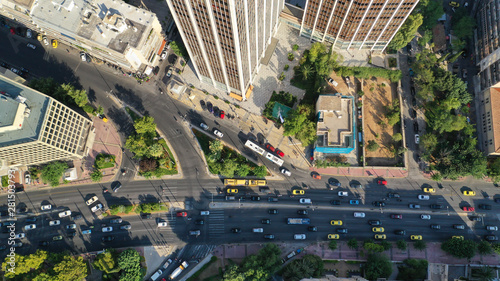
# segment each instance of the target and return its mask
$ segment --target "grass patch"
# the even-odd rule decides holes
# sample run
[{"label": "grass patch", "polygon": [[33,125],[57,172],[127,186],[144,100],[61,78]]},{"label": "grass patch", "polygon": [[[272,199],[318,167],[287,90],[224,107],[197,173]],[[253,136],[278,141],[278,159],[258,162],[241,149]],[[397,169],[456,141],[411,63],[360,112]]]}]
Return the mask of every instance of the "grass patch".
[{"label": "grass patch", "polygon": [[207,263],[190,277],[190,278],[187,279],[187,281],[193,281],[197,280],[200,275],[212,264],[217,261],[217,257],[216,256],[212,256],[212,257],[208,263]]},{"label": "grass patch", "polygon": [[128,205],[111,205],[107,211],[103,214],[110,215],[119,215],[121,216],[129,214],[133,212],[138,214],[143,213],[165,212],[169,210],[167,203],[140,203],[142,204]]},{"label": "grass patch", "polygon": [[324,263],[329,263],[336,264],[340,262],[337,260],[323,260]]},{"label": "grass patch", "polygon": [[102,169],[111,168],[115,166],[115,156],[104,153],[101,153],[96,156],[95,165],[98,169]]},{"label": "grass patch", "polygon": [[133,121],[135,121],[141,118],[139,115],[138,115],[132,110],[128,107],[125,108],[125,109],[127,112],[131,117]]},{"label": "grass patch", "polygon": [[278,121],[272,115],[272,111],[274,106],[276,102],[280,103],[289,107],[293,107],[296,102],[297,102],[297,98],[291,94],[287,92],[281,91],[278,93],[275,92],[277,91],[273,91],[272,95],[269,101],[269,102],[266,103],[265,108],[262,115],[271,120]]},{"label": "grass patch", "polygon": [[388,61],[389,67],[397,67],[397,59],[395,58],[389,58]]}]

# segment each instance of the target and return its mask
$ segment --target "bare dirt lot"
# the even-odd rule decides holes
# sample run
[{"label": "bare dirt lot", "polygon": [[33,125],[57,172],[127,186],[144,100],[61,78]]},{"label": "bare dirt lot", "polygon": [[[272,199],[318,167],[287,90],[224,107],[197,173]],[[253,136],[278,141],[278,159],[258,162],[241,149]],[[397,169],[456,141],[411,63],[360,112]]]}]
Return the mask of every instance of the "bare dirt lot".
[{"label": "bare dirt lot", "polygon": [[[398,162],[394,157],[394,153],[389,149],[394,142],[392,138],[395,133],[399,132],[399,125],[389,126],[386,117],[387,112],[386,107],[392,105],[393,100],[396,99],[396,85],[391,83],[389,80],[380,78],[373,78],[363,81],[363,90],[365,94],[363,102],[364,134],[365,161],[367,166],[393,166]],[[370,140],[374,140],[378,143],[379,147],[376,151],[369,151],[366,147]]]}]

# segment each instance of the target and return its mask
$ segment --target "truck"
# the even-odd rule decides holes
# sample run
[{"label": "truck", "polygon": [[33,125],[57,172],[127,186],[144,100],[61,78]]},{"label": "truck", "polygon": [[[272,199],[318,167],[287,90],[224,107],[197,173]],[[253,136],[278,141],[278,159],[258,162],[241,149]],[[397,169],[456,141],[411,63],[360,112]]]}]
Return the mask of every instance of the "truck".
[{"label": "truck", "polygon": [[187,268],[189,264],[185,261],[179,266],[179,267],[175,269],[169,277],[172,280],[181,274],[183,270]]},{"label": "truck", "polygon": [[290,224],[295,225],[310,224],[310,219],[308,218],[288,218],[288,219],[287,223]]},{"label": "truck", "polygon": [[224,185],[235,186],[246,186],[247,184],[247,180],[243,179],[225,179],[224,181]]}]

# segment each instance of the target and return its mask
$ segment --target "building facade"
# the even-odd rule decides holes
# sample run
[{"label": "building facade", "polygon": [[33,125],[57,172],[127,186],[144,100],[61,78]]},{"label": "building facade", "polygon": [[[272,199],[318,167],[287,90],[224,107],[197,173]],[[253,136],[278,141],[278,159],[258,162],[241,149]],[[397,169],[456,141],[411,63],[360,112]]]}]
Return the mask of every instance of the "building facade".
[{"label": "building facade", "polygon": [[202,81],[227,92],[240,97],[245,100],[247,89],[252,88],[251,84],[260,66],[260,61],[264,54],[279,23],[278,18],[284,4],[284,0],[166,0],[173,16],[180,34],[188,52],[198,78]]},{"label": "building facade", "polygon": [[406,19],[416,6],[419,0],[323,0],[308,0],[305,7],[300,30],[300,35],[308,37],[313,41],[326,42],[332,43],[334,49],[368,49],[372,51],[383,51],[390,42]]},{"label": "building facade", "polygon": [[93,123],[88,119],[66,106],[52,98],[0,75],[0,116],[0,168],[13,167],[39,164],[57,160],[69,160],[80,159],[88,155],[95,137]]},{"label": "building facade", "polygon": [[132,71],[144,71],[159,63],[159,55],[165,45],[161,25],[154,13],[130,5],[120,0],[99,0],[95,1],[79,0],[5,0],[0,2],[0,14],[10,20],[9,25],[21,24],[50,40],[56,39],[61,43],[81,49],[93,57]]}]

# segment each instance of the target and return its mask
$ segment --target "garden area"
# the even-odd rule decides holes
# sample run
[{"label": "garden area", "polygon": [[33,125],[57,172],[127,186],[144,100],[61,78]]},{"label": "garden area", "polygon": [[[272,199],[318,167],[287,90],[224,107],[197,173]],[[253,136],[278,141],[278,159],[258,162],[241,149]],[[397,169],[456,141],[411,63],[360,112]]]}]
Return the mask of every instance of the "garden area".
[{"label": "garden area", "polygon": [[273,109],[276,103],[276,102],[291,108],[293,107],[297,100],[297,97],[296,97],[291,94],[287,92],[281,91],[278,93],[275,92],[277,91],[273,91],[272,95],[268,103],[267,102],[263,111],[263,116],[272,121],[281,123],[282,122],[276,119],[276,118],[272,116]]},{"label": "garden area", "polygon": [[110,215],[115,216],[117,215],[120,216],[129,214],[133,212],[137,214],[153,213],[158,212],[168,212],[169,208],[168,203],[140,203],[142,204],[118,205],[111,205],[107,211],[102,215],[106,216]]}]

